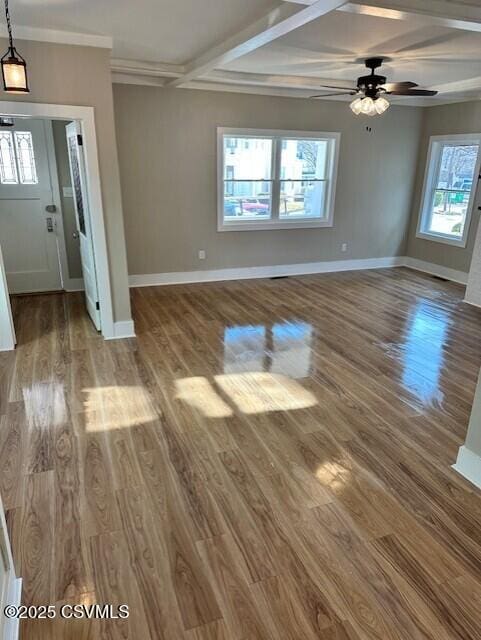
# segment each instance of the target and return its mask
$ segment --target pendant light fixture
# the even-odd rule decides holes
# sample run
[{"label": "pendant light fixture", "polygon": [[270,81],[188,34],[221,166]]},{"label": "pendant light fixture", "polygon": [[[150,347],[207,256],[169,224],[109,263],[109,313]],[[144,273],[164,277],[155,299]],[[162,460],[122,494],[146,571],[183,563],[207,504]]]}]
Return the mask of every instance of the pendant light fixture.
[{"label": "pendant light fixture", "polygon": [[19,54],[13,44],[13,40],[8,1],[9,0],[5,0],[5,11],[9,42],[8,50],[1,59],[2,76],[5,91],[11,93],[29,93],[27,75],[26,62],[23,57]]}]

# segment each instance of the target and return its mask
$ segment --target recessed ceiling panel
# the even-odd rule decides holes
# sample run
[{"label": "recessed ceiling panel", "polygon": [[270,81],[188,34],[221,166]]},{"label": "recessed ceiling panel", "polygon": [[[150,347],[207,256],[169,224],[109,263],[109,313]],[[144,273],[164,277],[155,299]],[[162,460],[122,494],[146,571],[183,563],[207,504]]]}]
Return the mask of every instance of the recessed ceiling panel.
[{"label": "recessed ceiling panel", "polygon": [[392,59],[383,68],[383,74],[393,81],[412,80],[421,85],[428,86],[463,80],[481,75],[481,33],[472,32],[435,26],[420,26],[414,18],[409,20],[395,20],[343,12],[334,11],[228,65],[229,70],[260,73],[309,76],[345,80],[352,80],[363,74],[365,70],[359,60],[374,55],[387,56]]},{"label": "recessed ceiling panel", "polygon": [[10,7],[13,22],[20,25],[93,34],[112,36],[114,40],[113,56],[128,59],[174,63],[185,63],[207,49],[247,26],[279,4],[276,0],[134,0],[24,0],[16,0]]}]

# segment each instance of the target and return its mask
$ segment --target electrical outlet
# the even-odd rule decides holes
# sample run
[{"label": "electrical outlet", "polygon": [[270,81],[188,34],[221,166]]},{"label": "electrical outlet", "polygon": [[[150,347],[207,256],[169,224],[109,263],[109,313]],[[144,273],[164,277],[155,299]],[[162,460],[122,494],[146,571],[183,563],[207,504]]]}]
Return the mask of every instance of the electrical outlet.
[{"label": "electrical outlet", "polygon": [[206,254],[205,250],[199,250],[198,254],[198,258],[201,260],[205,260],[206,258]]},{"label": "electrical outlet", "polygon": [[348,248],[348,247],[347,243],[342,243],[341,246],[341,251],[343,252],[347,252]]}]

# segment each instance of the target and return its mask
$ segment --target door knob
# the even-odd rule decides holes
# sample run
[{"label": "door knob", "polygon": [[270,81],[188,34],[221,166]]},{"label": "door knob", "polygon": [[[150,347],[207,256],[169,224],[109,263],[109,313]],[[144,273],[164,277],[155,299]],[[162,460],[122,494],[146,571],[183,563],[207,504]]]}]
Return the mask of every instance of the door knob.
[{"label": "door knob", "polygon": [[47,216],[46,221],[47,230],[50,234],[51,233],[54,231],[54,227],[52,218]]},{"label": "door knob", "polygon": [[45,210],[49,213],[54,213],[58,210],[57,209],[55,204],[50,204],[45,207]]},{"label": "door knob", "polygon": [[75,232],[72,232],[72,236],[74,239],[78,239],[79,237],[79,233],[77,231],[73,231]]}]

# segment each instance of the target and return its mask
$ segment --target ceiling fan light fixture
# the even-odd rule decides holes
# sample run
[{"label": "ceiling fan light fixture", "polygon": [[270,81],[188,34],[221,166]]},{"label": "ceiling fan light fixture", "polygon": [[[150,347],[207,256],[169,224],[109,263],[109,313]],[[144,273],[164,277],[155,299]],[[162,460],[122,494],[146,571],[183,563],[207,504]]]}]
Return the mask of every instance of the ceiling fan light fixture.
[{"label": "ceiling fan light fixture", "polygon": [[362,110],[362,98],[357,97],[350,105],[350,107],[354,114],[359,115],[361,115],[360,114]]},{"label": "ceiling fan light fixture", "polygon": [[362,99],[361,112],[363,115],[372,116],[376,115],[377,113],[374,100],[370,97],[366,97]]},{"label": "ceiling fan light fixture", "polygon": [[361,114],[369,116],[381,115],[391,106],[388,100],[382,96],[374,99],[368,96],[356,98],[349,106],[355,115],[361,115]]},{"label": "ceiling fan light fixture", "polygon": [[384,113],[390,106],[390,104],[388,100],[382,96],[379,96],[374,102],[375,109],[377,114],[380,115]]}]

